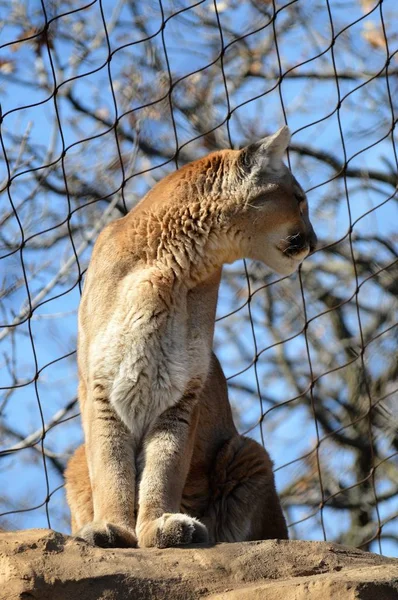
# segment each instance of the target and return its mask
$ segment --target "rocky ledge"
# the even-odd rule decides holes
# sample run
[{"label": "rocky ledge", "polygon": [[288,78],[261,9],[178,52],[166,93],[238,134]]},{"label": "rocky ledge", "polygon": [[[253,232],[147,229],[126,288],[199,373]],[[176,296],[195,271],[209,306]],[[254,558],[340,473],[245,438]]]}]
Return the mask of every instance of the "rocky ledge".
[{"label": "rocky ledge", "polygon": [[398,560],[331,543],[275,540],[218,545],[210,547],[196,546],[166,549],[104,549],[93,547],[79,540],[53,531],[39,529],[0,533],[0,600],[7,600],[148,600],[193,600],[199,598],[220,600],[398,600]]}]

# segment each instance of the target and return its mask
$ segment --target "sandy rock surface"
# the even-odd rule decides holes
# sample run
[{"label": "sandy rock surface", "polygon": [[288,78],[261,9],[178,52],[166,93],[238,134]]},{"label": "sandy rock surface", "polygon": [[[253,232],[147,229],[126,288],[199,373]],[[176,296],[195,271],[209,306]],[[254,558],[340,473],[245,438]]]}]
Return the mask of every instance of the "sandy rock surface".
[{"label": "sandy rock surface", "polygon": [[50,530],[34,530],[0,533],[0,600],[148,600],[189,600],[199,598],[221,600],[398,600],[398,559],[387,558],[331,543],[296,541],[267,541],[217,545],[212,547],[193,547],[166,549],[126,549],[104,550]]}]

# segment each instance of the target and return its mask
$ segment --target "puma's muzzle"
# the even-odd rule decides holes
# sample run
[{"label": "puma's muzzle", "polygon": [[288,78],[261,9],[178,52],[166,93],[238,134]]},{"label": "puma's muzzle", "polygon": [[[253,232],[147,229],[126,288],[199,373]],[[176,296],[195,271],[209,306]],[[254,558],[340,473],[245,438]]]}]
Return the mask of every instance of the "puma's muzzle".
[{"label": "puma's muzzle", "polygon": [[312,228],[308,233],[302,232],[297,232],[289,234],[286,238],[282,240],[278,247],[286,256],[299,259],[311,253],[316,249],[317,241],[317,236]]}]

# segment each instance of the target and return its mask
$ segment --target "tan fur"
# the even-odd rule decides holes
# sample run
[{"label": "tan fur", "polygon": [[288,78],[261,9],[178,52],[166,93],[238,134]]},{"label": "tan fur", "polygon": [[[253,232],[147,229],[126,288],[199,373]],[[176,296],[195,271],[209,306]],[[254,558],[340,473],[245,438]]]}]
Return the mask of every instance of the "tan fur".
[{"label": "tan fur", "polygon": [[292,273],[316,243],[303,192],[281,159],[289,138],[287,127],[242,151],[219,151],[189,165],[164,179],[125,217],[107,226],[98,238],[87,274],[79,315],[78,363],[79,367],[79,391],[85,442],[70,460],[66,474],[67,497],[71,509],[73,533],[101,546],[146,546],[164,547],[197,542],[236,541],[287,537],[287,529],[274,484],[272,464],[266,451],[257,442],[239,435],[233,423],[224,375],[212,349],[216,306],[222,264],[244,257],[261,260],[280,273]]}]

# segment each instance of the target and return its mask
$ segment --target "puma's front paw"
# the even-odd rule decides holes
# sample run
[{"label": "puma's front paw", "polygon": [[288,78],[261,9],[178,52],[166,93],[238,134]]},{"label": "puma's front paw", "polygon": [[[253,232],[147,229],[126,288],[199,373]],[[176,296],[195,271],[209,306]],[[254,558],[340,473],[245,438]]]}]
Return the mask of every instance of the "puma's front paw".
[{"label": "puma's front paw", "polygon": [[137,547],[137,539],[134,532],[130,529],[105,522],[93,522],[84,526],[76,533],[76,537],[81,538],[93,545],[105,548],[111,548],[116,547],[118,548]]},{"label": "puma's front paw", "polygon": [[208,533],[206,528],[201,522],[194,518],[180,513],[164,513],[161,517],[142,526],[138,535],[138,543],[140,547],[154,547],[163,548],[191,544],[208,543]]}]

